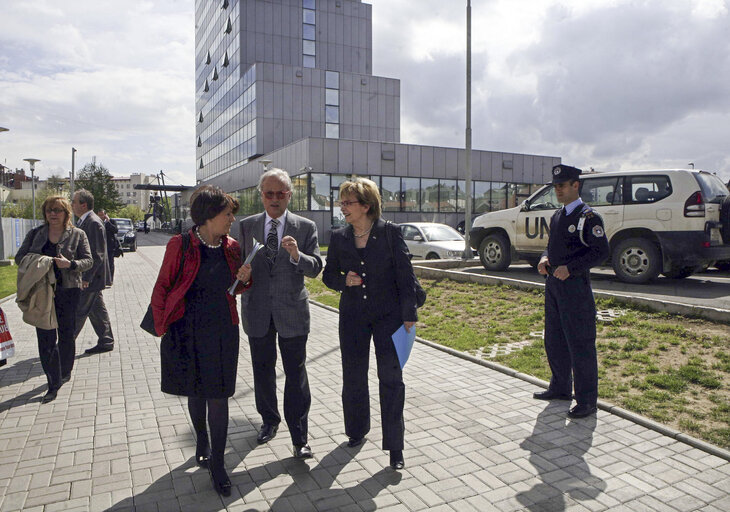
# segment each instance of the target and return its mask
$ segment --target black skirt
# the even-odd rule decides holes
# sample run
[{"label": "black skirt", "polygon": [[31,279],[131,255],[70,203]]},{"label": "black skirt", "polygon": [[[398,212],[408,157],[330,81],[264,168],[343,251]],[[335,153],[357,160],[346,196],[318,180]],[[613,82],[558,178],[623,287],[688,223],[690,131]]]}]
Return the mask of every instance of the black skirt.
[{"label": "black skirt", "polygon": [[176,395],[203,398],[226,398],[234,395],[239,349],[239,326],[232,323],[226,292],[233,279],[221,247],[214,250],[201,245],[201,264],[197,275],[185,297],[185,314],[180,320],[172,324],[161,342],[161,388],[163,392]]}]

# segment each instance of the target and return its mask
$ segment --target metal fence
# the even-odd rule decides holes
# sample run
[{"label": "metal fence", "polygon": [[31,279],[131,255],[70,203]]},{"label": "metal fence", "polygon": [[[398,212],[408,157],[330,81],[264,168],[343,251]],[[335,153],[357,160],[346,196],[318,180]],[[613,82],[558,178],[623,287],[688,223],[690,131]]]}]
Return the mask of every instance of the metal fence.
[{"label": "metal fence", "polygon": [[41,220],[10,218],[1,218],[2,226],[2,248],[0,251],[0,259],[7,259],[12,256],[14,256],[20,247],[27,233],[34,227],[42,222]]}]

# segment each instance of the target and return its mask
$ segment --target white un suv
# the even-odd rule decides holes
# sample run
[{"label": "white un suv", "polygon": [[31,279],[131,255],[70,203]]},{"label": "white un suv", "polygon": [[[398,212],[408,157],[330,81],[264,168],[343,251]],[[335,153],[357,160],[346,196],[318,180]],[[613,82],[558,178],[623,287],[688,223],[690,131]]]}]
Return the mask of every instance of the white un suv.
[{"label": "white un suv", "polygon": [[[713,174],[696,170],[669,169],[589,173],[581,176],[581,198],[602,216],[610,246],[610,263],[619,279],[627,282],[644,283],[662,274],[671,278],[683,278],[714,261],[730,259],[730,196],[722,180]],[[475,219],[470,235],[470,244],[478,251],[481,262],[487,270],[505,270],[514,259],[523,259],[535,265],[547,245],[550,217],[560,207],[551,185],[546,185],[531,196],[518,207],[484,214]]]}]

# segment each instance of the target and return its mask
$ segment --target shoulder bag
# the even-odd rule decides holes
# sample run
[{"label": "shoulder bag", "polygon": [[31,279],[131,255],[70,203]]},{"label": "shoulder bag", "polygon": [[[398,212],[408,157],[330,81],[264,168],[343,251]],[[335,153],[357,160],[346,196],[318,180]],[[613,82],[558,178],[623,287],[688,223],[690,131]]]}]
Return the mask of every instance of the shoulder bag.
[{"label": "shoulder bag", "polygon": [[[140,325],[141,328],[154,336],[158,336],[154,324],[154,319],[151,304],[150,304]],[[190,237],[189,233],[182,233],[182,255],[178,271],[173,287],[179,280],[182,274],[186,253],[188,249],[190,241]]]},{"label": "shoulder bag", "polygon": [[[422,287],[417,277],[414,275],[415,279],[415,283],[416,301],[417,307],[422,307],[426,301],[427,295],[425,291]],[[392,240],[392,229],[397,229],[394,223],[390,221],[386,221],[386,234],[387,240],[391,253],[394,263],[395,261],[394,244]]]}]

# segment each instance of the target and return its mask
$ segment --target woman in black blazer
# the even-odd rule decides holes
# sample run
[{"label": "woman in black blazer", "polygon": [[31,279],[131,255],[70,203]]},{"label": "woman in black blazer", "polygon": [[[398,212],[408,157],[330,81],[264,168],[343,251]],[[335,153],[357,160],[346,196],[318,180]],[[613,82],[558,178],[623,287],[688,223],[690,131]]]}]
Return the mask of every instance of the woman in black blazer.
[{"label": "woman in black blazer", "polygon": [[370,428],[368,374],[370,339],[374,340],[378,374],[383,436],[383,450],[390,450],[390,465],[395,469],[403,469],[404,423],[403,415],[405,392],[401,369],[391,336],[403,324],[408,331],[413,328],[417,320],[415,277],[405,242],[396,226],[381,219],[381,198],[376,184],[368,179],[357,178],[343,183],[340,188],[340,202],[341,210],[349,226],[332,232],[322,281],[329,287],[341,292],[340,304],[339,333],[343,372],[343,385],[342,394],[346,433],[349,438],[348,447],[361,445]]}]

